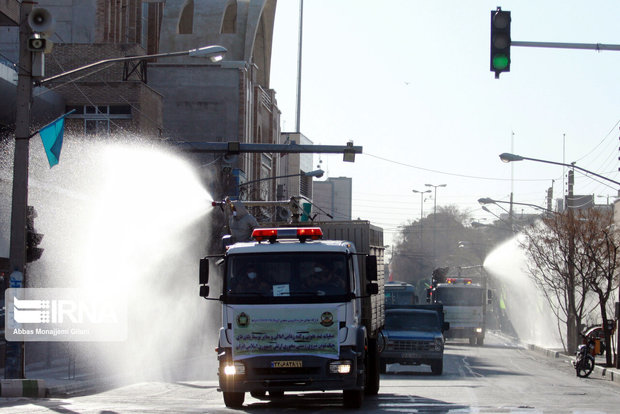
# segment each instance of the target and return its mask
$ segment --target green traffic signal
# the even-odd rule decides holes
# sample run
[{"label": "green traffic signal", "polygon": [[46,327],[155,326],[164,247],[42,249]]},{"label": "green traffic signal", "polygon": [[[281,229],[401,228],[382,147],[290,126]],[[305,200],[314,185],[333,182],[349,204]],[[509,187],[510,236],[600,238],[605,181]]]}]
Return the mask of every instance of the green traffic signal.
[{"label": "green traffic signal", "polygon": [[508,67],[510,62],[508,57],[505,55],[499,54],[492,57],[492,70],[497,72],[498,71],[504,71]]},{"label": "green traffic signal", "polygon": [[499,78],[500,73],[510,71],[510,55],[511,37],[510,33],[511,23],[511,15],[509,11],[502,11],[499,6],[497,9],[491,12],[491,29],[490,60],[490,70],[495,73],[495,78]]}]

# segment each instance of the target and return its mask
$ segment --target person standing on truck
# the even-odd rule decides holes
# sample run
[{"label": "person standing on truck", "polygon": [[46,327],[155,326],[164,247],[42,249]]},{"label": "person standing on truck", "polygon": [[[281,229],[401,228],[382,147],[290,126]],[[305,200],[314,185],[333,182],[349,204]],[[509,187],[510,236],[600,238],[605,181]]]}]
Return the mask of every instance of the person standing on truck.
[{"label": "person standing on truck", "polygon": [[258,226],[258,222],[247,210],[240,200],[232,201],[227,196],[225,201],[230,210],[229,228],[233,243],[240,242],[250,241],[253,230]]}]

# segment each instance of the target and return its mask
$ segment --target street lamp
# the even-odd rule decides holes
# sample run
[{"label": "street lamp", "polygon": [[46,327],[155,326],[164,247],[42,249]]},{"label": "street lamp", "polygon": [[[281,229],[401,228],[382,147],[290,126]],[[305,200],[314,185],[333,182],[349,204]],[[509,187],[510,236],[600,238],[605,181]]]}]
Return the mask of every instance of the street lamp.
[{"label": "street lamp", "polygon": [[486,197],[482,198],[479,198],[477,201],[483,206],[483,210],[486,204],[497,204],[500,208],[499,203],[503,203],[507,204],[518,205],[528,206],[534,208],[550,213],[555,213],[555,212],[544,207],[533,204],[528,203],[512,202],[497,200],[496,200]]},{"label": "street lamp", "polygon": [[296,174],[285,175],[281,176],[270,177],[266,177],[241,183],[238,186],[242,186],[251,184],[262,181],[269,180],[274,180],[283,178],[298,177],[303,177],[303,176],[319,178],[323,176],[324,172],[321,168],[317,170],[315,170],[308,172],[304,172]]},{"label": "street lamp", "polygon": [[620,182],[616,181],[593,172],[578,166],[573,163],[569,164],[558,162],[539,159],[531,158],[509,153],[503,153],[499,155],[502,162],[508,163],[510,162],[526,160],[545,163],[573,168],[588,174],[595,176],[599,178],[613,183],[620,186]]},{"label": "street lamp", "polygon": [[420,191],[413,189],[412,192],[417,193],[419,193],[421,198],[421,209],[420,220],[424,219],[423,218],[423,201],[424,193],[428,193],[432,191],[429,189],[425,191]]},{"label": "street lamp", "polygon": [[79,72],[109,63],[116,63],[129,61],[182,56],[186,56],[203,58],[207,58],[214,63],[221,61],[224,55],[227,51],[225,47],[217,45],[207,46],[184,51],[161,53],[157,54],[130,56],[106,59],[82,66],[75,69],[42,79],[38,80],[34,82],[37,87],[46,83],[52,82],[70,75]]},{"label": "street lamp", "polygon": [[436,235],[437,231],[436,220],[437,196],[436,198],[437,192],[437,188],[440,187],[445,187],[448,185],[446,184],[435,185],[431,184],[425,184],[426,187],[433,187],[434,189],[434,212],[433,219],[434,223],[433,224],[434,228],[433,233],[433,261],[435,266],[436,264]]}]

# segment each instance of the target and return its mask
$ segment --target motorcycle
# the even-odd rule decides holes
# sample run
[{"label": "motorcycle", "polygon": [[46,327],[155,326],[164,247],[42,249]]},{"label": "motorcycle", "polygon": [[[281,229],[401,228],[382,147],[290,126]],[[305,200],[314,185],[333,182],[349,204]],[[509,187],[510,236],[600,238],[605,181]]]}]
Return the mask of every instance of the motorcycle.
[{"label": "motorcycle", "polygon": [[594,369],[595,363],[595,359],[593,355],[595,346],[595,341],[593,337],[587,336],[582,333],[580,335],[584,338],[586,343],[579,345],[575,355],[575,359],[573,362],[576,372],[577,377],[588,377]]}]

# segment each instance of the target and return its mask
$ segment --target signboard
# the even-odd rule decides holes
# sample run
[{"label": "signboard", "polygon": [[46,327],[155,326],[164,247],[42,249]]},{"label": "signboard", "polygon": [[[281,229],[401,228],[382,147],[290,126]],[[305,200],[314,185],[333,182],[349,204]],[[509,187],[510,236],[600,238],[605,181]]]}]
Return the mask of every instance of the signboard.
[{"label": "signboard", "polygon": [[310,305],[304,306],[274,305],[272,306],[235,306],[233,310],[233,358],[236,360],[258,355],[311,355],[337,358],[339,351],[338,332],[339,334],[338,306],[330,305]]}]

